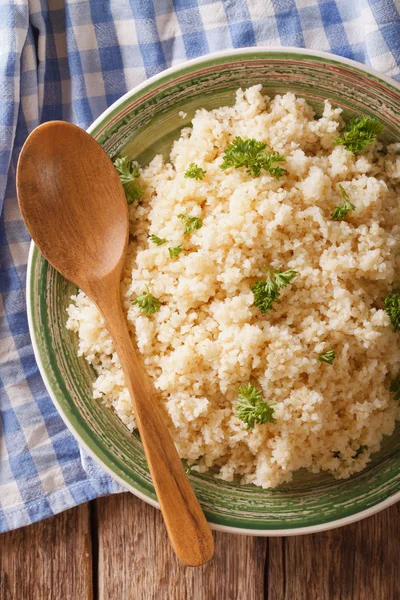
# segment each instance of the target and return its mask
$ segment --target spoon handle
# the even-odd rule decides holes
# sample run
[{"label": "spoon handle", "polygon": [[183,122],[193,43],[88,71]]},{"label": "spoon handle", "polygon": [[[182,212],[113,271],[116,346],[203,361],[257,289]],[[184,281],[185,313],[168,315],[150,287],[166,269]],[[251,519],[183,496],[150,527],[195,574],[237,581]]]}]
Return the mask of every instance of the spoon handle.
[{"label": "spoon handle", "polygon": [[95,301],[103,315],[108,329],[112,337],[124,372],[126,384],[130,393],[137,423],[153,482],[171,543],[177,555],[183,563],[189,566],[197,566],[203,564],[212,558],[214,551],[213,537],[206,519],[192,488],[162,414],[152,383],[144,368],[140,357],[131,340],[121,305],[118,286],[117,301],[114,294],[106,294]]}]

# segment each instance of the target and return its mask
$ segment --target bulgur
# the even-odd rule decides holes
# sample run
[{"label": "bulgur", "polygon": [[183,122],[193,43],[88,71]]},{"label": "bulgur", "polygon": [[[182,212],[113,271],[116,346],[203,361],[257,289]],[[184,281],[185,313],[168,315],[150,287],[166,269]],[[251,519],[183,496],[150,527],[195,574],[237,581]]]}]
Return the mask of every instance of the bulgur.
[{"label": "bulgur", "polygon": [[[357,156],[334,142],[343,126],[341,111],[326,100],[322,116],[318,120],[307,102],[291,93],[269,99],[261,94],[261,85],[236,92],[236,105],[209,111],[200,109],[172,147],[169,163],[157,155],[147,167],[139,169],[142,204],[129,207],[131,236],[121,289],[128,325],[171,420],[170,430],[181,456],[199,472],[216,466],[216,477],[229,481],[239,475],[241,482],[269,488],[290,480],[295,470],[328,471],[340,479],[364,469],[372,452],[378,451],[383,436],[392,434],[400,409],[388,387],[400,370],[400,351],[382,302],[395,284],[398,258],[396,252],[400,229],[400,161],[395,143],[384,154],[378,141]],[[113,409],[132,432],[135,420],[120,364],[101,316],[88,298],[80,291],[70,306],[67,326],[79,334],[79,350],[99,374],[94,384],[94,396]],[[255,178],[243,168],[222,170],[223,152],[236,135],[265,142],[270,150],[284,154],[286,175],[278,179],[265,172]],[[266,402],[275,402],[275,423],[257,424],[249,431],[235,413],[238,387],[255,381]],[[255,306],[251,288],[255,280],[265,277],[266,269],[294,269],[299,273],[290,285],[281,291],[279,303],[263,316]],[[142,314],[133,301],[147,286],[161,304],[159,312],[149,316]],[[356,207],[343,220],[335,221],[330,216],[341,200],[339,183]],[[186,236],[180,213],[200,218],[203,226]],[[183,177],[190,163],[195,163],[207,172],[201,181]],[[332,365],[319,360],[319,356],[332,348],[336,355]],[[148,239],[152,233],[169,242],[158,247]],[[167,248],[182,245],[183,250],[172,260]]]}]

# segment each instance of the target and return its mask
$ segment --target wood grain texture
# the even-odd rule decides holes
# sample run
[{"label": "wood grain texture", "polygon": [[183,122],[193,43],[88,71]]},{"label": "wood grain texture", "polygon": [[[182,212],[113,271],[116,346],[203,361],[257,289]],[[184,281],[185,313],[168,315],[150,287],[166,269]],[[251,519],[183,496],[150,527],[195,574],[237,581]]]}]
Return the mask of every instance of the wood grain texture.
[{"label": "wood grain texture", "polygon": [[290,538],[254,538],[215,533],[216,551],[214,559],[206,565],[196,568],[185,567],[178,560],[170,547],[160,513],[131,495],[122,494],[99,500],[91,504],[96,519],[92,521],[93,547],[93,566],[90,533],[89,505],[85,505],[26,528],[0,535],[0,600],[263,600],[398,600],[400,596],[399,558],[400,554],[400,504],[363,521],[340,529],[313,535]]},{"label": "wood grain texture", "polygon": [[400,596],[400,577],[399,568],[400,546],[400,506],[396,505],[385,511],[358,523],[342,528],[313,535],[288,538],[270,538],[269,543],[268,558],[266,568],[266,582],[265,599],[274,600],[398,600]]},{"label": "wood grain texture", "polygon": [[264,596],[264,574],[267,540],[263,538],[252,538],[219,533],[215,533],[215,555],[213,560],[206,565],[196,568],[186,567],[178,561],[167,541],[167,536],[160,512],[129,494],[123,494],[96,501],[97,510],[99,555],[98,584],[98,600],[205,600],[262,600]]},{"label": "wood grain texture", "polygon": [[89,505],[87,504],[70,510],[33,525],[0,535],[0,600],[93,600],[92,571],[92,556],[89,514]]}]

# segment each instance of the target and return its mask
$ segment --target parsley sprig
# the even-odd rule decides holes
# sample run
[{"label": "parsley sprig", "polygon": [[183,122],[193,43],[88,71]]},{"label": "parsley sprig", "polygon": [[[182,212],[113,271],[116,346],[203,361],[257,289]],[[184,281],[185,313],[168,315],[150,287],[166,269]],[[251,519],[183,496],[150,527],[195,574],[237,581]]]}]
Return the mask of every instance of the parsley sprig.
[{"label": "parsley sprig", "polygon": [[167,239],[158,237],[157,235],[153,234],[149,236],[150,241],[154,243],[155,245],[160,246],[167,242]]},{"label": "parsley sprig", "polygon": [[348,150],[354,153],[358,153],[362,151],[376,140],[377,135],[381,133],[383,129],[383,126],[375,120],[364,116],[360,116],[353,118],[346,124],[341,136],[334,141],[334,145],[343,145]]},{"label": "parsley sprig", "polygon": [[128,205],[132,204],[135,200],[139,201],[143,195],[143,191],[137,184],[136,179],[140,176],[136,165],[132,164],[132,161],[126,156],[115,159],[113,163],[119,175],[119,177],[123,186]]},{"label": "parsley sprig", "polygon": [[274,302],[278,300],[280,295],[280,290],[287,286],[297,274],[297,271],[290,269],[286,271],[272,270],[268,270],[266,280],[256,281],[251,288],[254,296],[254,305],[264,314],[272,308]]},{"label": "parsley sprig", "polygon": [[320,354],[318,358],[319,361],[324,362],[329,364],[333,364],[333,362],[336,356],[336,353],[334,349],[330,349],[324,353]]},{"label": "parsley sprig", "polygon": [[257,141],[253,138],[244,140],[238,135],[226,149],[223,158],[223,162],[220,169],[225,170],[231,167],[239,168],[246,167],[248,174],[256,177],[260,175],[262,168],[275,177],[278,178],[284,175],[285,171],[282,167],[277,164],[285,161],[285,157],[277,152],[266,152],[266,143]]},{"label": "parsley sprig", "polygon": [[202,226],[202,221],[200,218],[180,213],[179,215],[178,213],[178,218],[182,220],[185,224],[185,227],[184,234],[189,234],[196,230],[200,229]]},{"label": "parsley sprig", "polygon": [[136,304],[143,313],[148,315],[152,315],[160,310],[161,304],[158,299],[153,296],[150,292],[149,288],[146,284],[146,291],[137,297],[132,303]]},{"label": "parsley sprig", "polygon": [[276,420],[273,415],[275,403],[266,403],[262,398],[262,392],[250,383],[245,386],[239,387],[238,392],[238,398],[236,406],[236,416],[245,423],[247,424],[247,430],[252,429],[256,423],[263,424],[269,422],[275,424]]},{"label": "parsley sprig", "polygon": [[390,390],[394,395],[394,399],[399,402],[400,398],[400,373],[399,375],[393,379],[390,386]]},{"label": "parsley sprig", "polygon": [[194,163],[190,163],[184,175],[185,178],[192,178],[196,180],[202,180],[205,176],[207,171],[203,169]]},{"label": "parsley sprig", "polygon": [[179,256],[179,255],[182,251],[183,250],[182,245],[179,245],[175,247],[168,247],[170,258],[175,258]]},{"label": "parsley sprig", "polygon": [[384,305],[386,313],[388,314],[391,320],[393,331],[396,332],[400,331],[400,291],[397,290],[387,296],[384,301]]},{"label": "parsley sprig", "polygon": [[341,184],[339,184],[339,188],[344,201],[342,205],[336,206],[334,211],[331,215],[332,220],[341,220],[345,218],[349,211],[356,209],[356,206],[350,202],[349,196]]}]

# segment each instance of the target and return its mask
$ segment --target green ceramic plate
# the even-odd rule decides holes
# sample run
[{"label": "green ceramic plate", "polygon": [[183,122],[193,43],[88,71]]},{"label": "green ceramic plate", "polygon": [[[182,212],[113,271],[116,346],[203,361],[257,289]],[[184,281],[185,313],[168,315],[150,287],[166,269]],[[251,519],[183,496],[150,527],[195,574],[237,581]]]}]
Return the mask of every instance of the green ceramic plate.
[{"label": "green ceramic plate", "polygon": [[[122,150],[145,164],[157,153],[168,154],[172,141],[179,136],[180,129],[191,120],[197,107],[212,108],[233,103],[235,89],[262,83],[266,93],[273,94],[291,91],[306,98],[319,113],[325,97],[344,109],[346,116],[360,112],[378,119],[384,124],[386,142],[400,140],[400,85],[354,62],[325,54],[287,48],[268,49],[258,48],[225,52],[190,61],[155,76],[125,95],[101,116],[89,130],[111,157]],[[67,305],[76,288],[56,272],[32,244],[28,269],[28,316],[36,358],[48,391],[71,432],[103,468],[129,490],[151,504],[158,505],[138,436],[131,435],[115,415],[91,398],[91,383],[95,375],[84,359],[77,358],[77,338],[65,328]],[[347,480],[337,481],[327,474],[312,475],[305,471],[297,473],[292,483],[272,491],[215,480],[212,473],[190,476],[192,485],[213,528],[255,535],[286,535],[313,532],[349,523],[378,511],[400,499],[400,458],[399,445],[400,427],[393,436],[384,440],[382,448],[363,472]],[[177,115],[184,110],[188,115],[184,120]]]}]

